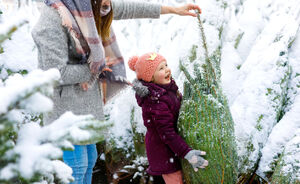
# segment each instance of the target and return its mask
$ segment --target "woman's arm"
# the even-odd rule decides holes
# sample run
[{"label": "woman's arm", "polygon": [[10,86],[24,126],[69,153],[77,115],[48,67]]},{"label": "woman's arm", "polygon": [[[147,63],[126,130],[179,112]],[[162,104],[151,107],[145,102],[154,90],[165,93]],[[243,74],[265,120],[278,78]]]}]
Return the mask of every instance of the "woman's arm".
[{"label": "woman's arm", "polygon": [[162,14],[175,14],[183,16],[196,16],[196,13],[190,12],[190,10],[192,10],[199,11],[201,14],[201,10],[199,6],[194,4],[188,4],[181,6],[176,7],[168,6],[162,6],[159,4],[151,3],[147,2],[143,2],[126,0],[127,1],[121,0],[117,0],[119,1],[112,1],[112,5],[114,14],[114,19],[116,20],[123,19],[144,18],[159,18],[161,13]]},{"label": "woman's arm", "polygon": [[120,0],[116,1],[111,1],[115,20],[125,19],[144,18],[159,18],[161,13],[161,5],[153,3],[151,3],[143,1],[123,0]]}]

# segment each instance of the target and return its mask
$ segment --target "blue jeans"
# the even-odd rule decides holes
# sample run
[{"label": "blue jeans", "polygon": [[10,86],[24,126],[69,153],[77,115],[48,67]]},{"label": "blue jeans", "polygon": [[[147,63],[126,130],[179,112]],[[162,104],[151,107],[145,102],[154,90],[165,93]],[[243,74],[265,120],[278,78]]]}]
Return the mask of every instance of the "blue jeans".
[{"label": "blue jeans", "polygon": [[91,144],[89,145],[74,145],[74,151],[64,151],[63,154],[63,159],[66,164],[71,167],[73,171],[72,175],[75,179],[74,182],[73,182],[69,184],[91,184],[93,168],[96,162],[97,158],[97,153],[96,146],[95,144]]}]

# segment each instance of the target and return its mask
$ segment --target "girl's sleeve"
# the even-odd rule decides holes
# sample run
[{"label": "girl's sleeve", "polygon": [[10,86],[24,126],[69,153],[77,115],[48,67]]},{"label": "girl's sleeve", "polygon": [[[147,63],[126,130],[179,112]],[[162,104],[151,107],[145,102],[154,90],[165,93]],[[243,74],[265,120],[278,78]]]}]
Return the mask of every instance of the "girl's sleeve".
[{"label": "girl's sleeve", "polygon": [[165,102],[160,102],[156,105],[154,104],[151,108],[152,117],[154,122],[155,127],[162,141],[169,146],[174,153],[181,158],[185,158],[184,157],[190,150],[192,150],[181,137],[175,131],[173,121],[174,121],[174,117],[170,110]]},{"label": "girl's sleeve", "polygon": [[134,1],[128,0],[114,0],[116,1],[112,1],[112,6],[115,20],[125,19],[144,18],[158,18],[160,17],[161,9],[161,5],[147,2]]},{"label": "girl's sleeve", "polygon": [[67,64],[69,59],[68,54],[68,35],[66,28],[63,27],[61,19],[57,11],[53,8],[45,6],[42,13],[40,18],[33,30],[32,33],[33,40],[35,41],[38,51],[38,64],[39,68],[43,70],[47,70],[51,68],[56,68],[60,71],[62,83],[62,85],[67,85],[81,83],[89,80],[91,75],[87,64]]}]

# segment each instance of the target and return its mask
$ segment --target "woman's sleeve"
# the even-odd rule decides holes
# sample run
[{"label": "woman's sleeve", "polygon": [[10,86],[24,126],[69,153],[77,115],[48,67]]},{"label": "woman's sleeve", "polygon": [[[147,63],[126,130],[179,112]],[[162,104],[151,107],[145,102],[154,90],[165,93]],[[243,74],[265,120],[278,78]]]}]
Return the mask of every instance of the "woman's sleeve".
[{"label": "woman's sleeve", "polygon": [[174,117],[167,105],[166,103],[159,101],[159,103],[158,104],[151,107],[152,116],[154,123],[156,129],[162,141],[170,147],[173,152],[181,158],[185,158],[184,157],[190,150],[192,150],[181,137],[175,131],[173,121],[174,121]]},{"label": "woman's sleeve", "polygon": [[128,0],[114,0],[116,1],[112,1],[112,6],[115,20],[125,19],[144,18],[158,18],[160,17],[161,9],[161,5],[147,2],[134,1]]},{"label": "woman's sleeve", "polygon": [[51,68],[57,68],[60,72],[62,81],[62,85],[67,85],[81,83],[89,80],[91,75],[87,64],[67,64],[69,58],[68,55],[68,38],[66,28],[63,28],[61,19],[57,11],[50,7],[45,6],[42,13],[40,18],[33,30],[32,33],[33,40],[35,41],[38,51],[38,56],[39,68],[43,70],[47,70]]}]

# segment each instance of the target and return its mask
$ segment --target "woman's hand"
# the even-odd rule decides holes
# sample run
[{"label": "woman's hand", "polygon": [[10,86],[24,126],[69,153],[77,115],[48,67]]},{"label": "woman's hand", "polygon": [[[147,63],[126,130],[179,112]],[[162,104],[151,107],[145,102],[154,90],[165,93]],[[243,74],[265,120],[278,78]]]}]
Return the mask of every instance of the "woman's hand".
[{"label": "woman's hand", "polygon": [[81,88],[85,91],[87,91],[89,87],[89,86],[88,82],[82,82],[84,83],[80,83]]},{"label": "woman's hand", "polygon": [[196,17],[197,15],[196,13],[190,12],[190,10],[194,10],[200,13],[201,13],[201,10],[199,6],[194,4],[185,4],[187,5],[176,7],[166,6],[162,6],[161,9],[161,14],[169,14],[171,13],[183,16],[191,16]]},{"label": "woman's hand", "polygon": [[[101,74],[103,74],[105,72],[112,72],[112,70],[110,68],[113,64],[114,63],[108,60],[111,58],[107,57],[105,58],[107,62],[106,61],[106,66],[102,69]],[[80,87],[85,91],[87,91],[89,88],[89,82],[82,82],[81,84],[80,82]]]}]

